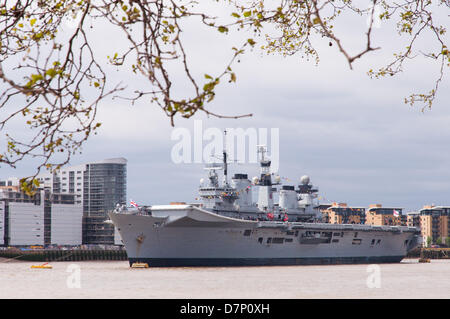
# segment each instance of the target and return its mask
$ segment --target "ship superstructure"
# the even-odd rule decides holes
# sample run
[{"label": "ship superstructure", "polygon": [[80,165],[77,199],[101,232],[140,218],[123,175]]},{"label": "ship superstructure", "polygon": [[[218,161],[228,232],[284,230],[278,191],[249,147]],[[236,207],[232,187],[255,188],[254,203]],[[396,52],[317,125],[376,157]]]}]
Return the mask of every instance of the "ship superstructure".
[{"label": "ship superstructure", "polygon": [[[202,201],[202,208],[224,216],[254,220],[273,220],[315,222],[321,220],[321,213],[316,209],[317,203],[317,190],[311,184],[308,176],[302,176],[297,189],[292,185],[281,185],[281,177],[270,172],[271,161],[266,156],[266,146],[259,146],[258,151],[261,155],[260,162],[260,177],[254,176],[250,182],[247,174],[238,173],[233,176],[230,183],[228,183],[227,172],[227,155],[224,150],[223,163],[216,163],[208,164],[205,168],[208,172],[207,179],[200,179],[199,196]],[[253,203],[252,194],[256,187],[258,201]],[[218,172],[222,170],[224,176],[222,185],[220,185]]]},{"label": "ship superstructure", "polygon": [[[258,146],[260,175],[250,180],[247,174],[236,172],[229,182],[227,154],[224,150],[222,163],[211,163],[206,166],[207,178],[200,180],[199,192],[200,204],[154,205],[144,209],[127,210],[122,207],[110,213],[110,218],[116,226],[126,247],[130,265],[135,262],[145,262],[151,266],[197,266],[315,264],[393,262],[400,262],[408,252],[420,243],[420,231],[415,227],[394,226],[344,225],[322,223],[317,198],[318,189],[311,184],[309,176],[301,176],[299,185],[282,185],[281,178],[270,171],[271,161],[266,155],[266,146]],[[253,201],[253,193],[257,193],[257,201]],[[222,183],[220,183],[220,171],[223,171]]]}]

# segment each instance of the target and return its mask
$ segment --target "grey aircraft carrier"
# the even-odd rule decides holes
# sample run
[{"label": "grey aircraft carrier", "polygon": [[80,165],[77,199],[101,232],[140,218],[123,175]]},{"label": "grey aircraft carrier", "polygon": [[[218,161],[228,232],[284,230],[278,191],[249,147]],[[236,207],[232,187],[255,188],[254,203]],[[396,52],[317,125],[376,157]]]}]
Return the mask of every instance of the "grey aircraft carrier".
[{"label": "grey aircraft carrier", "polygon": [[[146,263],[151,267],[183,266],[285,265],[314,264],[375,263],[389,263],[400,262],[409,251],[420,244],[420,232],[417,228],[404,226],[376,226],[353,224],[331,224],[321,222],[321,214],[318,210],[317,190],[311,185],[309,177],[303,175],[298,186],[282,185],[281,178],[270,172],[271,161],[265,156],[265,147],[258,147],[261,174],[250,181],[247,174],[235,174],[228,182],[227,165],[227,153],[223,152],[223,163],[207,165],[208,177],[200,180],[199,195],[202,203],[194,204],[175,203],[170,205],[158,205],[128,209],[122,205],[109,214],[124,243],[131,266],[135,262]],[[255,204],[251,196],[255,187],[258,199]],[[223,171],[223,182],[219,183],[219,171]]]}]

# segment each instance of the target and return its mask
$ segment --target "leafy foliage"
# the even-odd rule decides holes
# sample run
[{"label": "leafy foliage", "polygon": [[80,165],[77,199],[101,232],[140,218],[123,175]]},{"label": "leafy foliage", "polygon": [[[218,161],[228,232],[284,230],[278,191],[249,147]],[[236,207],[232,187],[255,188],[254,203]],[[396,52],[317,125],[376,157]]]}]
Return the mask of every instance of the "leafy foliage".
[{"label": "leafy foliage", "polygon": [[[375,78],[395,75],[402,71],[406,61],[420,54],[440,64],[440,75],[429,93],[413,94],[404,101],[411,104],[420,102],[427,107],[431,107],[450,57],[444,38],[447,30],[435,21],[436,11],[449,9],[449,1],[399,0],[372,0],[359,7],[353,0],[282,0],[266,1],[216,0],[211,2],[224,3],[232,10],[231,15],[217,18],[211,15],[197,1],[177,0],[7,0],[0,3],[0,78],[3,82],[0,92],[0,130],[6,130],[7,123],[20,119],[33,135],[27,140],[17,139],[7,133],[7,149],[0,153],[0,162],[13,166],[27,156],[42,157],[39,168],[55,169],[64,164],[101,125],[96,119],[97,105],[108,96],[115,96],[126,88],[119,84],[111,84],[104,66],[109,63],[123,72],[132,72],[142,75],[147,81],[147,88],[122,97],[133,103],[144,98],[161,108],[173,125],[177,115],[188,119],[198,112],[203,112],[211,116],[238,118],[252,114],[229,116],[214,113],[206,107],[215,97],[217,87],[224,82],[236,83],[237,76],[231,67],[247,50],[258,47],[265,52],[286,55],[296,54],[319,61],[319,56],[311,41],[315,38],[336,46],[352,68],[353,63],[372,51],[381,49],[372,45],[373,26],[375,19],[396,21],[396,31],[410,41],[404,51],[394,54],[394,60],[378,70],[369,70],[368,74]],[[215,75],[206,74],[200,79],[193,75],[183,41],[183,24],[193,19],[222,37],[237,33],[247,35],[240,47],[233,47],[229,61],[224,61],[223,71]],[[365,45],[361,51],[350,55],[343,38],[334,30],[335,23],[345,20],[344,13],[367,17],[370,22],[364,31]],[[105,22],[116,32],[121,33],[128,41],[124,52],[115,52],[105,59],[99,59],[95,53],[99,46],[92,39],[92,24],[95,20]],[[191,93],[180,99],[172,87],[175,75],[169,67],[170,63],[179,63],[190,86]],[[415,50],[416,42],[427,31],[431,31],[437,45],[435,52],[420,53]],[[58,162],[51,162],[57,152],[65,155],[65,159]],[[70,31],[65,26],[69,20],[76,24]],[[33,185],[30,179],[27,184],[30,189]],[[376,7],[383,9],[376,15]]]}]

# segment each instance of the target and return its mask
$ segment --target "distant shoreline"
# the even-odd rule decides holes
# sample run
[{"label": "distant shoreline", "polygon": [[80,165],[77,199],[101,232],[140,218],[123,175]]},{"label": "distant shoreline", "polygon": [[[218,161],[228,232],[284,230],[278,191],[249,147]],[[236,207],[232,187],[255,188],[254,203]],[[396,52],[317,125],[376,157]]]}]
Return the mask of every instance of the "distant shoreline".
[{"label": "distant shoreline", "polygon": [[39,261],[43,262],[66,261],[85,261],[108,260],[113,261],[124,260],[128,260],[128,258],[125,250],[85,250],[79,249],[63,250],[45,249],[27,250],[23,251],[19,249],[14,248],[10,249],[0,250],[0,258],[13,259],[25,261]]}]

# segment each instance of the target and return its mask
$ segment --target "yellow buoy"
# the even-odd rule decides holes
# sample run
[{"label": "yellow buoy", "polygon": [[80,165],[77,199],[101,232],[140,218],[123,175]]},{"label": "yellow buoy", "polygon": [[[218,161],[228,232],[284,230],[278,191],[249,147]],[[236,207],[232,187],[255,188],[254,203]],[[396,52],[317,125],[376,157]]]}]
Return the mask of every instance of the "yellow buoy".
[{"label": "yellow buoy", "polygon": [[134,268],[149,268],[148,264],[146,263],[142,263],[137,262],[133,263],[131,267]]},{"label": "yellow buoy", "polygon": [[54,268],[52,266],[47,264],[46,262],[45,264],[39,265],[32,265],[31,268],[34,269],[50,269]]}]

